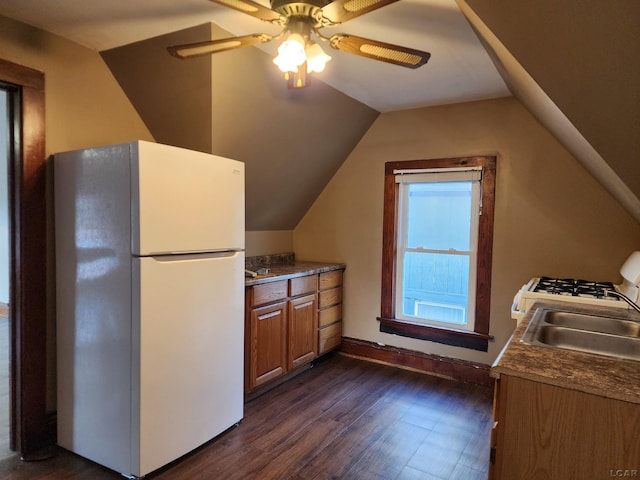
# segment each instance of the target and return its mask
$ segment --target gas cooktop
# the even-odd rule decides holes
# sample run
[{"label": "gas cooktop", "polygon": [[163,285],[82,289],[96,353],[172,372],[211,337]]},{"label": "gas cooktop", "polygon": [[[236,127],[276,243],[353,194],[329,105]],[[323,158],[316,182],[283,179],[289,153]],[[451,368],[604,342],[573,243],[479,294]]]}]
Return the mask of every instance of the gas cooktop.
[{"label": "gas cooktop", "polygon": [[511,312],[513,318],[520,322],[526,313],[537,300],[550,300],[564,302],[570,302],[620,308],[632,308],[618,296],[624,295],[632,302],[640,305],[640,251],[636,251],[625,261],[620,270],[623,280],[620,285],[615,285],[611,282],[596,281],[568,278],[556,278],[543,276],[539,278],[533,278],[518,291],[514,297]]},{"label": "gas cooktop", "polygon": [[598,298],[605,298],[605,291],[614,291],[614,286],[612,282],[603,282],[578,279],[565,279],[548,277],[542,276],[533,289],[534,292],[542,292],[550,294],[563,295]]}]

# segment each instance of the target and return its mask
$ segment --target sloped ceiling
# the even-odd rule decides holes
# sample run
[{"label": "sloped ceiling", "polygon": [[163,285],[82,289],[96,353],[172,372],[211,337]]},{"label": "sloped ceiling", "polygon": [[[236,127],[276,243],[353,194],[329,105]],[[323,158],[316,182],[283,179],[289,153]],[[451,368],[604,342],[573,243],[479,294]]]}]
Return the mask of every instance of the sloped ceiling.
[{"label": "sloped ceiling", "polygon": [[[640,131],[640,61],[640,0],[547,0],[525,1],[501,0],[403,0],[349,22],[347,31],[433,51],[427,69],[408,79],[401,70],[350,55],[344,62],[337,51],[331,75],[314,84],[315,93],[304,92],[294,95],[282,88],[282,79],[274,80],[271,59],[255,48],[217,55],[212,63],[204,62],[173,71],[151,63],[171,61],[146,50],[143,56],[131,53],[146,46],[130,41],[176,30],[176,25],[190,26],[212,21],[229,31],[210,27],[213,39],[256,31],[256,20],[203,0],[115,0],[108,2],[5,0],[0,3],[0,12],[101,51],[105,45],[117,46],[103,55],[158,140],[238,158],[246,162],[253,176],[247,178],[247,216],[249,229],[291,229],[375,118],[375,112],[503,96],[509,93],[460,13],[461,9],[475,29],[513,93],[640,223]],[[474,15],[487,29],[483,31],[471,20]],[[508,55],[497,55],[497,42]],[[200,40],[204,38],[184,33],[184,38]],[[205,110],[213,112],[208,118],[201,118]],[[207,85],[214,89],[211,95],[204,91]],[[202,68],[209,73],[197,78]],[[411,104],[405,98],[412,93]]]},{"label": "sloped ceiling", "polygon": [[[457,0],[473,25],[475,14],[488,29],[483,32],[478,25],[474,25],[499,63],[498,67],[513,92],[559,139],[636,219],[640,221],[640,113],[640,3],[636,0],[561,2],[554,0],[539,0],[535,2],[514,2],[510,0]],[[495,37],[517,61],[519,68],[534,81],[527,85],[518,78],[519,74],[499,52],[491,36]],[[556,107],[564,119],[564,125],[553,112]],[[542,95],[532,92],[538,86]],[[464,9],[468,5],[474,12]]]},{"label": "sloped ceiling", "polygon": [[[367,13],[338,26],[320,29],[323,35],[342,33],[352,34],[427,51],[433,54],[427,65],[416,70],[404,68],[332,49],[327,42],[319,41],[332,57],[328,68],[316,77],[334,88],[380,112],[509,96],[507,88],[454,0],[401,0]],[[119,0],[97,1],[75,0],[1,0],[0,13],[67,38],[96,51],[103,51],[210,22],[214,23],[234,36],[258,33],[277,35],[283,28],[207,0]],[[257,47],[274,57],[280,41],[276,40]],[[254,0],[268,7],[270,0]],[[276,73],[276,68],[270,64],[272,73]]]},{"label": "sloped ceiling", "polygon": [[166,46],[229,36],[227,32],[211,23],[108,50],[101,54],[153,135],[156,141],[233,158],[246,163],[246,227],[248,231],[293,229],[333,175],[380,113],[319,81],[313,83],[311,88],[292,90],[284,89],[282,77],[272,75],[271,57],[261,50],[252,48],[184,61],[173,58],[166,53]]}]

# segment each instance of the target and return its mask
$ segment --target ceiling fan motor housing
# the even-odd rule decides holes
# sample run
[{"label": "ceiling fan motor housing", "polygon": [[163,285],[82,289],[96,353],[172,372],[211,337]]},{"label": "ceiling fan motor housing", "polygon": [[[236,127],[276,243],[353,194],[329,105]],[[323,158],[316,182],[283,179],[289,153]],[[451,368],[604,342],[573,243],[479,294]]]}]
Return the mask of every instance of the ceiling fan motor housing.
[{"label": "ceiling fan motor housing", "polygon": [[276,11],[280,13],[286,14],[290,9],[309,8],[314,7],[320,9],[325,6],[332,2],[328,0],[309,0],[302,2],[298,1],[284,0],[271,0],[271,8]]},{"label": "ceiling fan motor housing", "polygon": [[321,8],[332,2],[321,0],[309,0],[304,2],[283,0],[271,0],[272,9],[287,18],[287,24],[291,24],[294,19],[299,23],[303,21],[316,28],[327,23],[322,14]]}]

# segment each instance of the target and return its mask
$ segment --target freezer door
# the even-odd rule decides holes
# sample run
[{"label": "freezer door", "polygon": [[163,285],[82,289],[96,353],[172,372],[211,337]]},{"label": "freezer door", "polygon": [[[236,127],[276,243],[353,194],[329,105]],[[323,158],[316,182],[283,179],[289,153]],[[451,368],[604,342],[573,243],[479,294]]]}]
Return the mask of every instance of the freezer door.
[{"label": "freezer door", "polygon": [[140,141],[131,143],[132,246],[133,255],[155,255],[167,253],[199,252],[235,249],[244,249],[244,163],[237,161],[199,152],[154,143]]},{"label": "freezer door", "polygon": [[139,281],[140,308],[139,323],[134,322],[134,337],[139,339],[139,351],[134,356],[133,379],[134,391],[132,412],[139,415],[139,419],[133,418],[133,439],[139,433],[139,471],[130,472],[138,476],[144,475],[191,451],[240,421],[243,415],[244,281],[244,253],[237,252],[229,255],[193,255],[157,258],[147,257],[135,260],[134,272]]}]

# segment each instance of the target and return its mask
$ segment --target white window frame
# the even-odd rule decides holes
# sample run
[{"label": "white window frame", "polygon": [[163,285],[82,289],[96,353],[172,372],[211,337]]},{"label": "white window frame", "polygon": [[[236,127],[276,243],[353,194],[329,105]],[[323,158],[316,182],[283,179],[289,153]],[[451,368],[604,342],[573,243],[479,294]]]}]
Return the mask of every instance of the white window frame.
[{"label": "white window frame", "polygon": [[[394,170],[396,182],[399,188],[398,192],[398,226],[396,234],[396,279],[395,312],[398,319],[429,325],[473,331],[475,327],[477,263],[479,222],[482,206],[482,167],[466,167],[468,168]],[[403,313],[404,256],[408,252],[463,255],[469,258],[467,309],[465,317],[467,322],[464,324],[427,319]],[[408,226],[408,203],[409,185],[417,183],[443,183],[445,182],[471,182],[471,213],[469,247],[468,251],[456,250],[452,248],[447,250],[440,250],[421,248],[407,248]]]}]

